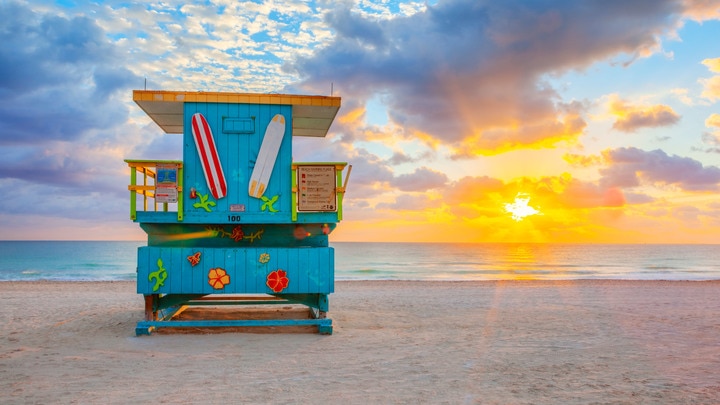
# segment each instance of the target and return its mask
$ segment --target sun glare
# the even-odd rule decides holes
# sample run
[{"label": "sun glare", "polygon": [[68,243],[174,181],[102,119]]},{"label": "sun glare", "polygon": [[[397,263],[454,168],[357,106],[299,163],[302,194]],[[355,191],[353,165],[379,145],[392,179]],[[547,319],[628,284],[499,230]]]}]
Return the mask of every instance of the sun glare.
[{"label": "sun glare", "polygon": [[512,214],[512,219],[516,221],[520,221],[526,217],[533,215],[542,215],[542,213],[536,209],[528,205],[530,198],[527,193],[518,193],[515,198],[514,203],[508,203],[504,204],[505,211]]}]

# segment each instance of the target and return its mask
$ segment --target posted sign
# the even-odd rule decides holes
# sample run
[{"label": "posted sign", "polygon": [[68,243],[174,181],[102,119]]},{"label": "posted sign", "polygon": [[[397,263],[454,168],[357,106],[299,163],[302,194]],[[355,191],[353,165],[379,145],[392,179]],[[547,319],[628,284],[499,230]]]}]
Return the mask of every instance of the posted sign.
[{"label": "posted sign", "polygon": [[177,187],[177,179],[178,165],[174,164],[158,164],[156,167],[156,181],[155,200],[159,203],[177,203],[178,196]]},{"label": "posted sign", "polygon": [[337,212],[336,182],[336,169],[335,165],[303,165],[297,167],[298,197],[298,203],[297,207],[298,211],[311,212]]}]

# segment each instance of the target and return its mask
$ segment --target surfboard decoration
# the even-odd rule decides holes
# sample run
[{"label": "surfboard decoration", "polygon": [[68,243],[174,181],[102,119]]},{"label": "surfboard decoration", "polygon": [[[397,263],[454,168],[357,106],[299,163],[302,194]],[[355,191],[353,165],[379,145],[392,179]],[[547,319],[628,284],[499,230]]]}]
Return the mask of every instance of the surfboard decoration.
[{"label": "surfboard decoration", "polygon": [[261,198],[266,191],[285,132],[285,117],[281,114],[276,114],[268,125],[263,140],[249,183],[249,196],[257,198]]},{"label": "surfboard decoration", "polygon": [[207,121],[201,113],[195,113],[192,117],[192,133],[196,146],[208,187],[211,193],[215,199],[223,198],[227,192],[227,184],[211,130]]}]

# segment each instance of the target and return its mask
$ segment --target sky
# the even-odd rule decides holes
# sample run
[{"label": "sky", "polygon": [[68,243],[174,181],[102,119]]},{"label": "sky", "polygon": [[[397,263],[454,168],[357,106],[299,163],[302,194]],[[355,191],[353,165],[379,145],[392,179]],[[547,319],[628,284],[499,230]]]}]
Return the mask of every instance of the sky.
[{"label": "sky", "polygon": [[145,234],[129,218],[129,170],[122,159],[182,159],[182,136],[163,133],[132,100],[132,89],[277,93],[341,96],[342,106],[326,138],[293,138],[295,161],[346,161],[353,165],[344,204],[344,219],[330,237],[332,241],[623,243],[720,243],[720,0],[561,0],[313,1],[294,0],[252,1],[223,0],[142,2],[65,0],[20,2],[0,0],[0,27],[0,189],[0,240],[143,240]]}]

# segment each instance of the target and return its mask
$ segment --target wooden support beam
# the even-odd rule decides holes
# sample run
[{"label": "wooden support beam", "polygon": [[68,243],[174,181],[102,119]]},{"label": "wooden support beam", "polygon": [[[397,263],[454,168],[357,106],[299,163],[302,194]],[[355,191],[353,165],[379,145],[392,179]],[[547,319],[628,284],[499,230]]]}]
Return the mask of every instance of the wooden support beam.
[{"label": "wooden support beam", "polygon": [[145,307],[145,321],[153,321],[157,320],[157,312],[154,306],[154,301],[158,296],[159,295],[155,294],[150,295],[144,295]]}]

